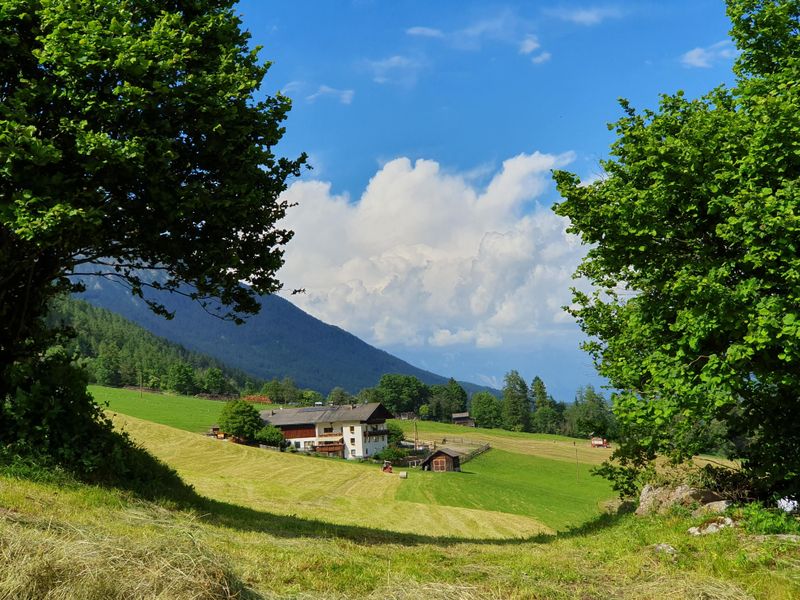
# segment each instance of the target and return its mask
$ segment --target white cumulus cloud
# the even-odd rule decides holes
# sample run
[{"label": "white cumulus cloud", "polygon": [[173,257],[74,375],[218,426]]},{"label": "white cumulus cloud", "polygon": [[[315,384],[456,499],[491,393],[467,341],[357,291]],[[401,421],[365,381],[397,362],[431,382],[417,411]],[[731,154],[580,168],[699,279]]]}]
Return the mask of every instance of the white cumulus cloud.
[{"label": "white cumulus cloud", "polygon": [[692,68],[711,68],[717,63],[721,61],[733,59],[737,56],[737,51],[731,40],[723,40],[707,47],[697,47],[685,53],[681,57],[681,62],[685,67]]},{"label": "white cumulus cloud", "polygon": [[542,64],[549,61],[552,57],[551,52],[543,52],[531,57],[531,62],[534,64]]},{"label": "white cumulus cloud", "polygon": [[565,232],[567,222],[537,203],[544,193],[553,190],[549,171],[565,166],[575,158],[571,152],[558,155],[535,152],[506,159],[484,187],[465,174],[444,172],[436,161],[396,158],[379,169],[358,200],[332,193],[330,184],[322,181],[295,182],[284,194],[284,199],[297,205],[289,210],[286,225],[295,231],[280,276],[287,289],[305,288],[307,293],[291,300],[314,315],[380,345],[493,347],[524,336],[559,334],[576,329],[570,318],[565,320],[561,307],[570,301],[571,276],[584,252],[578,240]]},{"label": "white cumulus cloud", "polygon": [[539,48],[540,48],[541,44],[539,42],[537,37],[533,35],[527,35],[522,41],[519,48],[519,52],[526,55],[530,54]]}]

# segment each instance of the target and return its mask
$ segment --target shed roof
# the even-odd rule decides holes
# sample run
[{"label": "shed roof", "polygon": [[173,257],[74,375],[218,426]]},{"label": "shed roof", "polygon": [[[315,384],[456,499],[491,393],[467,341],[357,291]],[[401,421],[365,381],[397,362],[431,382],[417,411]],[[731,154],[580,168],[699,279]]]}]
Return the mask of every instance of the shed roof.
[{"label": "shed roof", "polygon": [[333,406],[317,406],[292,409],[272,410],[265,410],[260,412],[261,419],[270,424],[277,426],[341,422],[348,421],[366,422],[373,420],[384,420],[388,418],[392,418],[392,414],[380,403],[366,403],[368,404]]},{"label": "shed roof", "polygon": [[452,413],[452,419],[465,419],[470,418],[470,416],[469,412],[460,412],[458,413]]},{"label": "shed roof", "polygon": [[429,465],[436,456],[440,454],[444,454],[452,458],[456,459],[460,459],[461,454],[455,451],[445,447],[443,447],[436,450],[423,460],[420,466],[425,467],[423,466]]}]

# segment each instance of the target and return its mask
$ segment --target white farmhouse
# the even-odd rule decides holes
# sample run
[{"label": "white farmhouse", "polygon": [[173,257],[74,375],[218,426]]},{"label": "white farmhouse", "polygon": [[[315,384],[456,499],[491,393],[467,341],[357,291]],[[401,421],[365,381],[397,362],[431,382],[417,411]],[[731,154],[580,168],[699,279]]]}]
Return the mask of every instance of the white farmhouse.
[{"label": "white farmhouse", "polygon": [[273,425],[281,430],[285,439],[300,451],[324,453],[349,459],[369,458],[388,446],[388,431],[386,427],[386,419],[393,416],[380,402],[367,404],[335,406],[318,406],[293,409],[277,409],[261,411],[260,416],[268,424]]}]

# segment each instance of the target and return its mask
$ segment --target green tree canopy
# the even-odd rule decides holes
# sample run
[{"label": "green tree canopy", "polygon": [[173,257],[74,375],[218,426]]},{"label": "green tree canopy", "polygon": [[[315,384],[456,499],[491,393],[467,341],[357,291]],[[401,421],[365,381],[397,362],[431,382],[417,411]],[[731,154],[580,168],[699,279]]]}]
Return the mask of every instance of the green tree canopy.
[{"label": "green tree canopy", "polygon": [[466,391],[451,377],[446,385],[430,385],[429,414],[432,419],[444,422],[450,422],[452,418],[453,413],[466,411],[467,397]]},{"label": "green tree canopy", "polygon": [[195,380],[195,373],[191,366],[184,362],[177,362],[172,364],[166,376],[166,387],[171,390],[180,394],[189,395],[194,394],[197,390],[197,383]]},{"label": "green tree canopy", "polygon": [[405,412],[417,411],[421,405],[427,402],[430,396],[430,390],[428,386],[412,375],[394,374],[384,374],[381,378],[377,387],[385,405],[389,411],[396,415]]},{"label": "green tree canopy", "polygon": [[478,427],[489,428],[499,428],[503,426],[502,406],[498,398],[486,391],[480,391],[473,395],[471,401],[470,413]]},{"label": "green tree canopy", "polygon": [[257,435],[265,426],[264,422],[260,417],[258,410],[252,405],[240,399],[226,403],[220,414],[218,424],[222,431],[230,435],[249,441],[253,441],[257,439]]},{"label": "green tree canopy", "polygon": [[[196,0],[192,2],[85,0],[62,2],[31,1],[0,4],[0,310],[0,437],[11,439],[13,428],[4,424],[10,404],[21,402],[14,372],[51,342],[42,324],[49,300],[59,293],[77,289],[68,277],[77,271],[115,278],[140,296],[146,286],[187,294],[206,305],[207,310],[235,319],[258,310],[257,296],[280,289],[275,274],[282,264],[282,248],[292,234],[278,225],[287,203],[279,198],[288,178],[298,174],[306,156],[291,161],[274,155],[291,101],[280,95],[255,97],[269,65],[261,63],[229,0]],[[141,268],[158,275],[143,281]],[[151,307],[163,313],[163,308],[151,300]]]},{"label": "green tree canopy", "polygon": [[615,454],[629,483],[640,467],[662,452],[681,460],[697,451],[697,427],[723,422],[731,439],[737,441],[733,451],[762,493],[800,494],[800,312],[800,75],[800,0],[728,0],[732,34],[741,53],[736,66],[738,80],[735,90],[719,88],[694,101],[681,94],[662,97],[658,110],[637,111],[623,101],[624,116],[613,127],[618,137],[604,166],[606,178],[583,187],[576,176],[558,171],[555,176],[563,200],[554,210],[572,221],[570,229],[591,246],[577,273],[595,284],[594,294],[575,293],[575,316],[591,340],[585,345],[605,377],[620,391],[613,399],[625,445]]},{"label": "green tree canopy", "polygon": [[334,405],[342,405],[351,403],[353,399],[352,395],[342,388],[337,386],[332,389],[329,394],[327,398],[328,403]]},{"label": "green tree canopy", "polygon": [[547,390],[543,380],[539,377],[535,376],[531,384],[531,406],[534,411],[544,407],[554,408],[556,403],[554,399],[547,392]]},{"label": "green tree canopy", "polygon": [[503,400],[502,404],[503,418],[503,428],[514,431],[529,431],[531,414],[528,396],[528,388],[526,383],[515,369],[505,375],[505,384],[503,390]]}]

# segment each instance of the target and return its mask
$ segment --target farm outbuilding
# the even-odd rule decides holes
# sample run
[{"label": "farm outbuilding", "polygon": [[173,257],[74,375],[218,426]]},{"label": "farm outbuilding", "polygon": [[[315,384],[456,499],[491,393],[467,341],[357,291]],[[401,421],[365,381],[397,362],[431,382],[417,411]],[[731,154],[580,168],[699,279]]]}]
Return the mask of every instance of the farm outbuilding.
[{"label": "farm outbuilding", "polygon": [[437,472],[460,471],[460,454],[448,448],[440,448],[427,457],[420,465],[422,469]]},{"label": "farm outbuilding", "polygon": [[458,413],[452,413],[452,424],[470,427],[475,427],[475,422],[470,416],[469,412],[462,412]]}]

